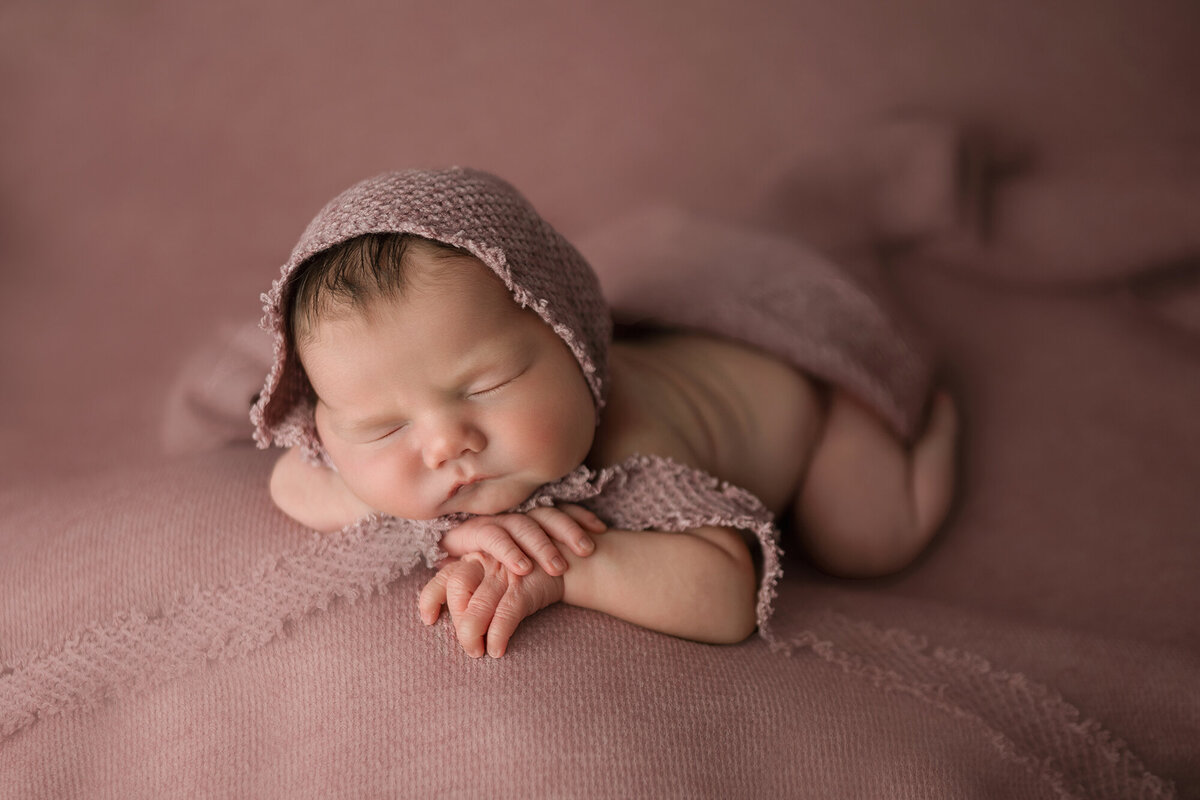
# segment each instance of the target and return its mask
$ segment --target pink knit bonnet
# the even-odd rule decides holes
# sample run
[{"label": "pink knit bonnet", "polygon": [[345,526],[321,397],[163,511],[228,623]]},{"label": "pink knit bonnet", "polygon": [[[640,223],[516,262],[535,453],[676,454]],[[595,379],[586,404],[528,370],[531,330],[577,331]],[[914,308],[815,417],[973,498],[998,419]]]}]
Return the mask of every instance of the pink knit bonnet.
[{"label": "pink knit bonnet", "polygon": [[293,277],[304,262],[317,253],[361,235],[381,233],[409,233],[466,250],[503,279],[519,306],[531,308],[562,338],[578,361],[598,409],[603,408],[607,376],[607,352],[612,330],[611,319],[595,273],[576,249],[545,221],[512,186],[487,172],[455,167],[441,170],[414,170],[382,174],[356,184],[332,200],[307,227],[270,291],[262,296],[265,314],[261,326],[274,335],[274,363],[250,414],[258,446],[301,446],[311,458],[324,456],[312,421],[314,394],[290,340],[288,322]]}]

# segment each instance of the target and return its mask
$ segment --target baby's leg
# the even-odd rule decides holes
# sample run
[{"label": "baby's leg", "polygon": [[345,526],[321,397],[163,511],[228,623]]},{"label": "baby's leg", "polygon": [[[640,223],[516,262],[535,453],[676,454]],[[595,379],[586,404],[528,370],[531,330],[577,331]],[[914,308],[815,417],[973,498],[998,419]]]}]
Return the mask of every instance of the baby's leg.
[{"label": "baby's leg", "polygon": [[958,420],[952,400],[945,392],[936,395],[925,431],[913,446],[905,448],[875,415],[845,393],[831,389],[830,403],[822,436],[814,454],[796,504],[797,529],[811,559],[820,568],[843,577],[866,577],[887,574],[905,567],[926,547],[947,514],[954,493]]}]

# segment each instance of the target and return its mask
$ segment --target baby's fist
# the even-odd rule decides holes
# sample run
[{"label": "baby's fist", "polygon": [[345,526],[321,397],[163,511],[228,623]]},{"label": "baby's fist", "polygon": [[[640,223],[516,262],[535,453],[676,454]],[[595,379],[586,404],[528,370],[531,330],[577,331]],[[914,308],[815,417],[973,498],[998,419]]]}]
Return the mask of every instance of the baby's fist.
[{"label": "baby's fist", "polygon": [[466,653],[475,659],[486,653],[497,659],[503,655],[512,636],[521,621],[541,609],[563,598],[563,580],[538,569],[525,576],[515,574],[495,558],[485,553],[473,553],[443,565],[422,590],[419,601],[419,610],[423,622],[429,626],[439,618],[442,604],[447,606],[460,643]]}]

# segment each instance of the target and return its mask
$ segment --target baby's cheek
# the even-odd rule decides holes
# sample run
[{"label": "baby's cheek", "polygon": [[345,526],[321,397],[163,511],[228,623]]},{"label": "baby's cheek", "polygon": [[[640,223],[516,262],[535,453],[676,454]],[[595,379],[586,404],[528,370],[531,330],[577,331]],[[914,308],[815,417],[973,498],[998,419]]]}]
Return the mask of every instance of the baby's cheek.
[{"label": "baby's cheek", "polygon": [[338,465],[343,474],[343,480],[353,493],[373,508],[388,513],[399,516],[411,516],[397,512],[408,510],[409,503],[405,492],[411,488],[411,480],[406,480],[393,460],[377,457],[365,458],[359,457]]},{"label": "baby's cheek", "polygon": [[587,430],[581,430],[576,416],[561,403],[552,402],[543,404],[536,415],[531,415],[523,433],[525,450],[534,458],[558,471],[571,469],[581,463],[586,455],[586,445],[579,453],[582,440],[589,435]]},{"label": "baby's cheek", "polygon": [[559,434],[558,412],[553,403],[544,400],[527,408],[524,413],[515,416],[507,425],[510,440],[518,441],[527,451],[538,452],[544,451],[546,447],[553,445]]},{"label": "baby's cheek", "polygon": [[369,490],[368,486],[364,484],[364,479],[368,474],[360,465],[353,460],[329,450],[330,457],[333,462],[342,481],[350,491],[364,499]]}]

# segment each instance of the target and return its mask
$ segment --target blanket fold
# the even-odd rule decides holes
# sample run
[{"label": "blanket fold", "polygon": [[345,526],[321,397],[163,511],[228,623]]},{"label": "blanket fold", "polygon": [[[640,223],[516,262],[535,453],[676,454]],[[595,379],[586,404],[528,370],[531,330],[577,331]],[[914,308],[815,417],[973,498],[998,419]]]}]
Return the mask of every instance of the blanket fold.
[{"label": "blanket fold", "polygon": [[902,315],[844,269],[797,240],[722,221],[707,219],[670,207],[650,207],[623,218],[582,242],[580,247],[595,268],[617,324],[682,329],[714,334],[770,352],[810,375],[848,391],[877,412],[900,437],[910,441],[920,430],[930,387],[933,360],[920,334],[905,323]]}]

